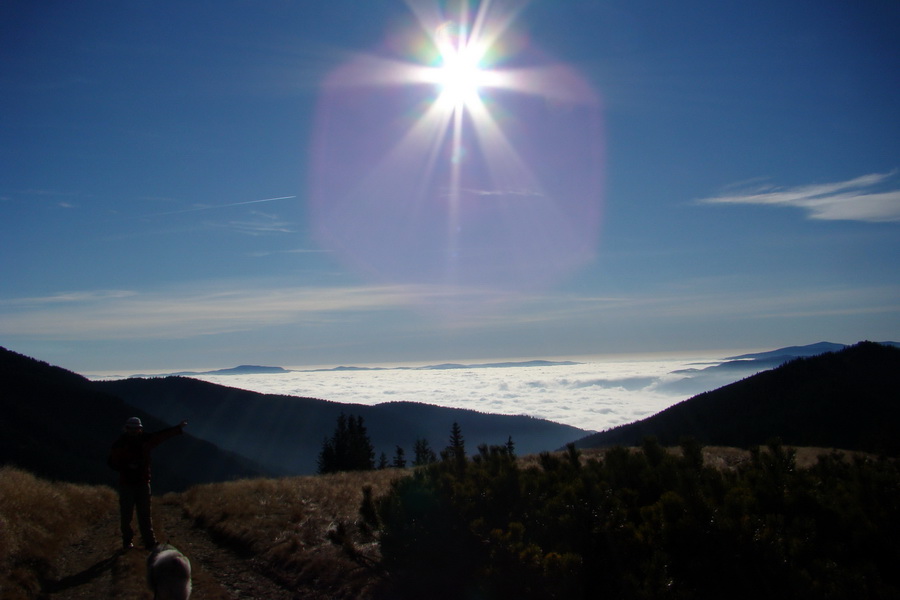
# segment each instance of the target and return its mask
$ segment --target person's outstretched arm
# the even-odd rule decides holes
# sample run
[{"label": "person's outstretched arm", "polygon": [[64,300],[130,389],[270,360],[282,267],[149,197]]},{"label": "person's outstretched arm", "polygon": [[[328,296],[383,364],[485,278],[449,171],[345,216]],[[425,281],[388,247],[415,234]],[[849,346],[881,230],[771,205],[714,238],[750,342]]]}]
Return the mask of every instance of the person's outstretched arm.
[{"label": "person's outstretched arm", "polygon": [[184,420],[177,425],[151,434],[148,444],[151,448],[155,447],[164,441],[170,438],[183,433],[183,428],[187,425],[188,421]]}]

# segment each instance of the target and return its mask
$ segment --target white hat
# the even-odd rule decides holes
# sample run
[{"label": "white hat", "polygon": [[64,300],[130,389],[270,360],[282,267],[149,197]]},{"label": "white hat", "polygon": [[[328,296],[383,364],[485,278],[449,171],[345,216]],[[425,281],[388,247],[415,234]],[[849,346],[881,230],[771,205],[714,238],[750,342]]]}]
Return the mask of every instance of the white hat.
[{"label": "white hat", "polygon": [[131,430],[142,429],[142,423],[139,417],[131,417],[126,421],[125,428],[127,430]]}]

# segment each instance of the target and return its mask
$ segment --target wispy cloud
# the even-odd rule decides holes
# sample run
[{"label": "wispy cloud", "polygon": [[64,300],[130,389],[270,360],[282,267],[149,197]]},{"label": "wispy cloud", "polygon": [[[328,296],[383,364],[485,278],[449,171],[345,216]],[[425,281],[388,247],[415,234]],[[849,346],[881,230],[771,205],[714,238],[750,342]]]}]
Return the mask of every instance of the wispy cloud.
[{"label": "wispy cloud", "polygon": [[91,196],[79,192],[69,191],[62,191],[51,189],[44,189],[30,188],[12,192],[0,197],[0,201],[5,202],[18,202],[38,200],[42,203],[52,202],[57,208],[68,209],[79,208],[79,204],[76,203],[76,199],[83,199]]},{"label": "wispy cloud", "polygon": [[880,189],[896,175],[896,170],[888,173],[875,173],[840,182],[816,184],[786,188],[768,185],[696,200],[701,204],[750,204],[794,207],[805,209],[811,219],[824,220],[842,220],[872,222],[900,222],[900,189]]},{"label": "wispy cloud", "polygon": [[94,290],[90,291],[84,291],[62,292],[45,296],[35,297],[27,297],[4,300],[0,300],[0,306],[59,305],[65,305],[94,302],[125,298],[136,295],[136,292],[125,290]]},{"label": "wispy cloud", "polygon": [[118,290],[64,292],[47,296],[0,300],[0,335],[56,339],[180,339],[291,324],[317,324],[355,319],[363,313],[370,317],[383,311],[408,308],[425,297],[432,299],[455,294],[452,289],[444,290],[403,285],[344,287],[270,287],[245,283],[238,286],[199,286],[195,288],[145,292]]},{"label": "wispy cloud", "polygon": [[[161,234],[168,235],[175,233],[182,234],[193,231],[213,229],[226,229],[239,233],[250,235],[260,235],[296,232],[295,224],[271,212],[265,212],[256,208],[242,211],[244,218],[228,218],[217,213],[222,209],[250,206],[295,198],[296,196],[279,197],[251,200],[217,205],[198,204],[188,208],[131,216],[129,220],[139,220],[145,223],[152,218],[163,217],[163,225],[160,229],[145,228],[137,233],[117,233],[115,239]],[[184,215],[193,215],[199,213],[203,215],[201,219],[179,220],[169,218]],[[172,202],[167,198],[145,198],[146,200]]]},{"label": "wispy cloud", "polygon": [[239,206],[250,205],[296,198],[295,194],[290,196],[286,196],[235,202],[225,204],[215,205],[200,204],[189,208],[166,212],[156,213],[151,216],[163,216],[196,212],[213,210]]},{"label": "wispy cloud", "polygon": [[475,347],[491,346],[489,340],[519,339],[522,356],[530,352],[546,354],[562,339],[560,354],[603,352],[603,339],[644,331],[667,330],[673,322],[684,328],[751,320],[765,327],[798,320],[853,316],[897,322],[900,288],[893,286],[846,289],[812,287],[774,295],[765,290],[695,291],[686,294],[684,289],[657,290],[652,293],[588,297],[549,293],[512,297],[502,291],[433,285],[305,286],[261,281],[198,283],[187,287],[150,290],[107,290],[66,292],[39,297],[0,298],[0,339],[94,341],[185,340],[238,332],[259,335],[272,330],[301,332],[311,345],[313,338],[337,342],[367,338],[370,344],[375,339],[360,322],[373,323],[380,336],[389,330],[392,344],[404,336],[418,340],[444,336],[466,340]]},{"label": "wispy cloud", "polygon": [[248,256],[256,258],[260,258],[274,255],[285,254],[328,254],[332,252],[331,250],[319,248],[295,248],[297,249],[277,250],[264,250],[248,253]]},{"label": "wispy cloud", "polygon": [[232,220],[222,226],[237,232],[252,235],[258,235],[274,233],[293,233],[294,229],[291,223],[283,220],[278,216],[257,211],[251,211],[250,218],[243,220]]},{"label": "wispy cloud", "polygon": [[707,318],[728,320],[741,319],[790,319],[829,315],[894,314],[900,313],[900,286],[887,285],[853,288],[805,287],[774,294],[770,290],[712,290],[687,294],[678,289],[658,290],[651,294],[626,295],[619,297],[560,297],[537,300],[529,314],[537,315],[546,322],[562,321],[587,323],[601,315],[629,322],[663,322],[668,320],[693,321]]}]

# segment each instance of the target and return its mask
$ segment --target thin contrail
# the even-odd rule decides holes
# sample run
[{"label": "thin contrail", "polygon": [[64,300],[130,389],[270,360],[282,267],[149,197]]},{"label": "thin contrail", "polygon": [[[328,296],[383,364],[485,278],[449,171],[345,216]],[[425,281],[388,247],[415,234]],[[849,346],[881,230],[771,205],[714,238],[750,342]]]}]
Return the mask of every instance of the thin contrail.
[{"label": "thin contrail", "polygon": [[238,202],[231,203],[222,205],[204,206],[180,210],[160,213],[155,213],[155,216],[161,216],[186,213],[237,206],[275,201],[286,199],[296,198],[298,196],[292,195],[290,196],[278,197]]}]

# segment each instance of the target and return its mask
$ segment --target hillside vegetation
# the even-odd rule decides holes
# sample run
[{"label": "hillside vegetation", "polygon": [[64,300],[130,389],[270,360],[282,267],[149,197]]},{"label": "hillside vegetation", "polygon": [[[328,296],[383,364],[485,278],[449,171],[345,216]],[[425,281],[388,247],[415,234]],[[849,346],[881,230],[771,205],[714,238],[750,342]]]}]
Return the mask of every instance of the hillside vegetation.
[{"label": "hillside vegetation", "polygon": [[795,451],[773,441],[766,450],[752,449],[747,461],[727,470],[715,469],[704,461],[701,446],[685,440],[679,453],[666,452],[655,440],[647,439],[639,452],[616,446],[598,457],[584,460],[573,445],[563,454],[542,453],[535,465],[524,467],[502,447],[482,448],[473,461],[443,460],[394,483],[391,493],[378,502],[382,565],[390,575],[392,598],[638,599],[643,598],[700,599],[739,598],[897,598],[900,592],[894,570],[900,555],[900,469],[898,461],[826,453],[809,469],[797,466]]}]

